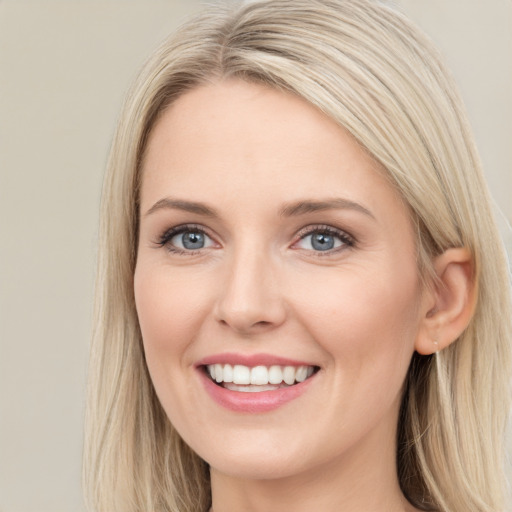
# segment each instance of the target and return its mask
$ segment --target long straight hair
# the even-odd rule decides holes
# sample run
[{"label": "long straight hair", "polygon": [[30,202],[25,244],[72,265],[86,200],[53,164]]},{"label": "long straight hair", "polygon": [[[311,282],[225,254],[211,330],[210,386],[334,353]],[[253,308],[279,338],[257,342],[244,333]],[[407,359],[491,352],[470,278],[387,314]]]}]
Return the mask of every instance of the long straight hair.
[{"label": "long straight hair", "polygon": [[502,512],[505,507],[504,436],[509,410],[510,344],[512,336],[509,273],[475,146],[456,87],[432,44],[403,16],[380,2],[368,0],[265,0],[229,7],[212,7],[183,26],[154,53],[135,82],[122,111],[111,152],[103,190],[94,333],[91,354],[84,465],[84,480],[90,509],[99,512],[205,512],[211,501],[207,465],[180,439],[157,400],[146,366],[134,302],[133,285],[138,229],[140,173],[146,142],[157,119],[175,99],[194,87],[231,78],[260,83],[302,97],[347,130],[364,149],[387,170],[387,177],[408,205],[416,228],[418,273],[427,283],[432,276],[432,259],[451,247],[467,247],[473,256],[478,299],[470,325],[455,343],[434,356],[413,356],[404,389],[398,429],[397,462],[400,485],[405,496],[417,509],[450,512]]}]

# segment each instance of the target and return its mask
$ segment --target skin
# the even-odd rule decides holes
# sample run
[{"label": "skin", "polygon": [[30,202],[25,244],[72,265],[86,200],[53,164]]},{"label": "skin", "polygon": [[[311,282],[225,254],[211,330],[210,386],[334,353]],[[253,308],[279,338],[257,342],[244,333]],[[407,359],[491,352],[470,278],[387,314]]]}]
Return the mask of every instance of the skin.
[{"label": "skin", "polygon": [[[402,387],[413,351],[434,351],[433,335],[441,348],[452,340],[442,335],[437,311],[454,302],[448,299],[436,310],[438,296],[422,292],[417,269],[414,235],[407,207],[382,175],[382,170],[345,131],[302,99],[258,85],[237,81],[226,81],[197,88],[180,97],[161,117],[151,134],[143,166],[138,257],[134,280],[135,296],[148,367],[157,393],[168,416],[182,437],[210,465],[214,512],[305,510],[316,508],[325,512],[411,511],[398,486],[395,462],[395,437]],[[245,354],[263,353],[305,361],[320,368],[303,395],[272,411],[252,414],[231,411],[214,402],[205,391],[196,364],[202,358],[225,352]],[[175,252],[181,236],[159,243],[170,228],[192,223],[190,231],[205,230],[207,243],[201,250]],[[465,254],[459,252],[439,262],[437,271],[463,287],[470,272]],[[335,228],[341,233],[337,248],[323,252],[313,249],[307,229]],[[323,201],[337,198],[352,202],[348,206],[283,214],[285,207],[303,201]],[[194,202],[215,211],[214,215],[180,209],[166,199]],[[453,292],[463,308],[467,294]]]}]

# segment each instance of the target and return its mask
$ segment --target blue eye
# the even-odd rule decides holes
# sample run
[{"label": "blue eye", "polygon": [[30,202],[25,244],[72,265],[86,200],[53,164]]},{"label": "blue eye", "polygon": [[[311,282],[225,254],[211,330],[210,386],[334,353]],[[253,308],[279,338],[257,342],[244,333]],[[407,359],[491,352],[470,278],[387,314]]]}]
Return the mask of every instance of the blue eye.
[{"label": "blue eye", "polygon": [[316,250],[323,251],[333,249],[335,246],[336,240],[334,236],[322,233],[316,233],[311,235],[311,246]]},{"label": "blue eye", "polygon": [[214,242],[201,228],[182,226],[180,227],[172,228],[162,235],[158,243],[158,245],[166,247],[170,252],[183,253],[196,251],[210,247],[214,245]]},{"label": "blue eye", "polygon": [[178,234],[172,237],[170,241],[173,246],[189,250],[195,250],[204,248],[206,243],[206,238],[205,234],[200,232],[190,231]]},{"label": "blue eye", "polygon": [[325,252],[335,250],[343,246],[352,246],[353,242],[349,236],[332,228],[323,228],[321,229],[317,229],[310,231],[301,237],[295,246],[301,249],[310,250],[317,252]]}]

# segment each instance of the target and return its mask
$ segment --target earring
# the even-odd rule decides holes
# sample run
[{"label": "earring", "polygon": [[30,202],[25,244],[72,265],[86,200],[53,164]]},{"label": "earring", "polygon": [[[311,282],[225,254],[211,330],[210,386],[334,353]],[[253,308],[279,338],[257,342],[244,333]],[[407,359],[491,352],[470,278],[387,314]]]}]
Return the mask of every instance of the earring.
[{"label": "earring", "polygon": [[434,339],[433,342],[433,343],[435,347],[435,353],[438,353],[439,351],[439,346],[438,339]]}]

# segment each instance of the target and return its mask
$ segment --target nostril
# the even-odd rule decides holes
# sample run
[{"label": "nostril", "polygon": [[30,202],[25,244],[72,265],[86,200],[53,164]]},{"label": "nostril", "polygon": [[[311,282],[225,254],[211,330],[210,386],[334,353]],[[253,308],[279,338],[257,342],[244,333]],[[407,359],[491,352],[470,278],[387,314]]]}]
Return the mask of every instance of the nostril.
[{"label": "nostril", "polygon": [[276,287],[265,284],[257,273],[250,271],[251,263],[244,260],[244,265],[242,269],[233,269],[219,293],[214,309],[214,316],[220,325],[226,325],[239,333],[246,334],[278,326],[282,324],[286,317],[283,298]]},{"label": "nostril", "polygon": [[270,328],[274,325],[274,322],[266,320],[259,320],[253,321],[255,319],[239,314],[238,315],[226,316],[218,318],[219,324],[234,330],[241,334],[249,334]]},{"label": "nostril", "polygon": [[271,322],[267,321],[257,321],[259,322],[255,322],[254,326],[256,327],[258,326],[265,327],[271,325]]}]

